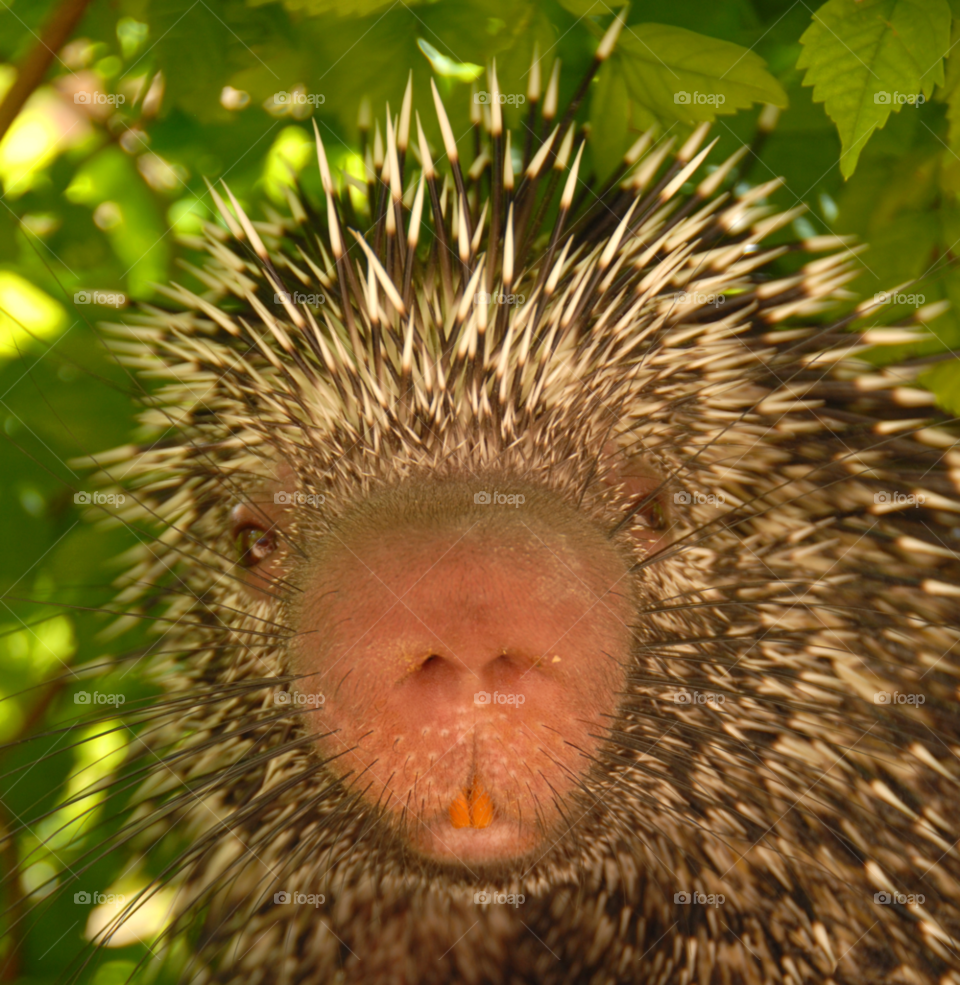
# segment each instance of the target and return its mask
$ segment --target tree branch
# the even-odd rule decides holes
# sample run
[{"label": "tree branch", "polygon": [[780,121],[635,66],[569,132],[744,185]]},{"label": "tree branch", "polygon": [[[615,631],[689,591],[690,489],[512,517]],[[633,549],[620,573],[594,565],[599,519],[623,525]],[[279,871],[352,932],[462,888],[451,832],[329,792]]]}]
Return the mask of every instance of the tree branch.
[{"label": "tree branch", "polygon": [[40,84],[57,53],[75,29],[91,0],[63,0],[43,29],[40,38],[18,67],[17,78],[0,106],[0,139],[2,139],[30,95]]}]

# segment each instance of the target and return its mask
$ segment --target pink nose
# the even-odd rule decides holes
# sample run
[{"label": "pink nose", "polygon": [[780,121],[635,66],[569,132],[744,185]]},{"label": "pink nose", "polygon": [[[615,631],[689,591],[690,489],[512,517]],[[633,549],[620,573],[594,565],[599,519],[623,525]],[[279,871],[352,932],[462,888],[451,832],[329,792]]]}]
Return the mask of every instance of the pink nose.
[{"label": "pink nose", "polygon": [[523,706],[529,693],[532,698],[540,690],[541,677],[537,674],[531,676],[531,672],[539,664],[520,659],[508,651],[487,660],[488,653],[474,654],[469,648],[448,656],[431,653],[417,669],[413,670],[404,683],[405,694],[412,702],[421,702],[424,713],[428,717],[446,707],[456,708],[466,704],[478,707],[506,705]]},{"label": "pink nose", "polygon": [[[583,638],[592,620],[583,625],[584,606],[574,606],[571,599],[541,599],[535,603],[529,597],[530,585],[521,572],[496,566],[475,569],[469,586],[446,577],[459,559],[451,558],[393,599],[386,592],[366,618],[355,647],[343,659],[364,673],[373,672],[380,681],[393,676],[392,666],[402,669],[393,686],[398,710],[416,723],[449,721],[468,712],[473,716],[498,710],[546,707],[559,699],[587,667],[578,654],[589,642]],[[376,688],[382,700],[390,700],[390,690]],[[567,654],[566,667],[560,653]]]},{"label": "pink nose", "polygon": [[[575,786],[616,707],[629,645],[626,568],[613,552],[574,550],[562,543],[546,545],[533,536],[491,539],[490,534],[450,533],[415,540],[400,532],[355,545],[339,553],[307,589],[297,671],[310,676],[300,686],[325,692],[321,713],[306,716],[315,731],[335,733],[322,740],[341,774],[403,821],[409,836],[422,851],[443,856],[501,857],[530,850],[558,814],[558,798]],[[490,821],[482,833],[473,820],[487,817],[487,797]],[[476,814],[463,815],[457,804],[477,805]]]}]

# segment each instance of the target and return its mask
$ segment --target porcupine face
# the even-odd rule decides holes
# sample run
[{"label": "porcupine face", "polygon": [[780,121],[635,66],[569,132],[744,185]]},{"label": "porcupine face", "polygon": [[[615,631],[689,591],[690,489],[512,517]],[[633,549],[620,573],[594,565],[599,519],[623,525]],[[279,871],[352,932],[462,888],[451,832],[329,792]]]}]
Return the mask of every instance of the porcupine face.
[{"label": "porcupine face", "polygon": [[[322,147],[318,145],[328,213],[254,225],[237,207],[209,232],[211,295],[172,290],[184,313],[149,312],[127,331],[173,380],[153,418],[176,419],[183,442],[142,450],[134,460],[142,511],[170,525],[130,578],[129,595],[175,566],[198,601],[179,637],[186,655],[165,677],[172,694],[203,686],[221,697],[171,719],[163,738],[197,754],[173,765],[203,791],[203,807],[176,814],[196,834],[180,907],[188,912],[209,901],[198,958],[219,981],[472,982],[959,982],[956,837],[956,557],[949,544],[956,439],[929,419],[909,366],[878,373],[844,358],[844,346],[900,340],[904,330],[851,333],[808,322],[853,273],[842,252],[761,282],[756,270],[790,252],[760,245],[785,218],[757,203],[771,187],[718,199],[733,162],[702,178],[701,129],[671,159],[652,148],[625,186],[572,209],[580,158],[558,130],[514,187],[502,177],[505,141],[492,113],[490,223],[475,241],[483,189],[465,186],[455,157],[443,195],[426,140],[404,163],[416,194],[409,212],[398,192],[404,129],[390,119],[380,221],[350,248]],[[551,170],[566,177],[554,230],[537,234],[538,197]],[[323,310],[268,299],[299,281],[327,294]],[[506,296],[527,287],[524,306],[473,304],[481,287]],[[417,242],[424,202],[437,204],[430,249]]]},{"label": "porcupine face", "polygon": [[498,862],[529,854],[563,826],[559,804],[570,794],[597,747],[618,702],[629,660],[632,583],[628,560],[560,500],[503,475],[489,484],[518,499],[511,514],[474,500],[477,481],[414,485],[371,499],[309,547],[296,575],[303,590],[291,615],[300,634],[292,654],[292,669],[330,693],[320,714],[306,717],[308,727],[333,733],[321,742],[338,772],[398,822],[410,844],[426,854],[455,863]]}]

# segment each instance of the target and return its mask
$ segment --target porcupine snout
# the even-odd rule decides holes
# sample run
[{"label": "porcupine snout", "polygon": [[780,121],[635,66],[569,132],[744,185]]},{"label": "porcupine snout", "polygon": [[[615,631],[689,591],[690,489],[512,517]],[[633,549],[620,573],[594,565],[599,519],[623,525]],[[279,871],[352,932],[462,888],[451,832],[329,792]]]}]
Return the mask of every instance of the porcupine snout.
[{"label": "porcupine snout", "polygon": [[499,488],[481,489],[477,482],[428,483],[397,488],[360,505],[315,539],[305,536],[305,557],[291,564],[290,576],[302,594],[293,616],[297,637],[290,660],[300,691],[324,694],[317,710],[303,718],[346,783],[383,808],[413,848],[433,858],[454,863],[495,863],[545,849],[564,829],[564,802],[591,764],[616,709],[630,648],[631,580],[628,557],[599,529],[547,491],[502,480]]}]

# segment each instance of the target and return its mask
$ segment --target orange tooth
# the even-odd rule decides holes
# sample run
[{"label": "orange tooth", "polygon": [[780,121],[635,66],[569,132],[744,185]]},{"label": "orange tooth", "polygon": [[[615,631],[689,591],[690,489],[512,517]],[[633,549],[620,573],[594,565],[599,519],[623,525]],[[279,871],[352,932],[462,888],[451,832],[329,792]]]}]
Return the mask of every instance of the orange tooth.
[{"label": "orange tooth", "polygon": [[491,824],[494,816],[494,810],[492,800],[483,788],[479,781],[475,780],[472,787],[461,791],[451,804],[448,811],[451,823],[456,828],[473,827],[477,829],[485,828]]},{"label": "orange tooth", "polygon": [[493,804],[489,796],[478,782],[471,791],[470,806],[470,814],[473,827],[479,829],[489,826],[493,819]]},{"label": "orange tooth", "polygon": [[470,811],[466,797],[462,791],[449,807],[449,817],[454,828],[462,828],[471,826]]}]

